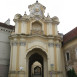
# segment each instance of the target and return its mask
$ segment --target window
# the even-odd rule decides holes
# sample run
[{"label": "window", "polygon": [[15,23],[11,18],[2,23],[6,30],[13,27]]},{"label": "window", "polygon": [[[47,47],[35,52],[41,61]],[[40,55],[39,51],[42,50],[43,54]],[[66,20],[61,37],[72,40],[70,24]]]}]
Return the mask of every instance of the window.
[{"label": "window", "polygon": [[69,61],[70,57],[70,56],[69,52],[66,52],[66,61]]},{"label": "window", "polygon": [[77,48],[75,48],[75,52],[76,56],[75,54],[77,60]]}]

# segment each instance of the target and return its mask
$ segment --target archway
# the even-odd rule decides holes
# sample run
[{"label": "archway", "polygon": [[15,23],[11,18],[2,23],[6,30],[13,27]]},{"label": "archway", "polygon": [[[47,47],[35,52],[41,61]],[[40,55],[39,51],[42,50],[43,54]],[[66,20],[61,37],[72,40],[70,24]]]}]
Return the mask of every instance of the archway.
[{"label": "archway", "polygon": [[29,72],[28,73],[29,77],[32,77],[32,70],[31,72],[32,64],[36,61],[37,61],[41,63],[42,67],[42,77],[44,76],[44,72],[43,71],[44,71],[43,58],[42,56],[37,53],[32,54],[29,58],[29,67],[28,65],[29,69]]},{"label": "archway", "polygon": [[34,75],[40,75],[41,77],[42,73],[42,68],[38,66],[37,65],[34,69]]},{"label": "archway", "polygon": [[[47,65],[48,67],[47,62],[47,55],[43,50],[38,48],[34,48],[34,49],[28,52],[27,57],[27,64],[26,68],[27,66],[28,76],[26,77],[33,77],[34,76],[32,72],[33,71],[32,68],[33,63],[37,61],[41,64],[41,75],[40,73],[41,77],[47,77]],[[38,65],[37,67],[39,67]],[[35,69],[34,68],[34,70],[35,70]]]},{"label": "archway", "polygon": [[40,62],[37,61],[33,63],[32,68],[32,74],[36,76],[36,75],[40,75],[41,77],[42,73],[42,66]]}]

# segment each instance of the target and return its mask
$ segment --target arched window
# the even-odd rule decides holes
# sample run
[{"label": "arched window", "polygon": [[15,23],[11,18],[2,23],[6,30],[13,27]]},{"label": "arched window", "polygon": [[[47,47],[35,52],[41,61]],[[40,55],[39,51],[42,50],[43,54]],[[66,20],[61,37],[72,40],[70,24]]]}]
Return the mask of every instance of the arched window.
[{"label": "arched window", "polygon": [[32,23],[32,34],[42,34],[42,23],[38,22],[40,21],[36,21]]}]

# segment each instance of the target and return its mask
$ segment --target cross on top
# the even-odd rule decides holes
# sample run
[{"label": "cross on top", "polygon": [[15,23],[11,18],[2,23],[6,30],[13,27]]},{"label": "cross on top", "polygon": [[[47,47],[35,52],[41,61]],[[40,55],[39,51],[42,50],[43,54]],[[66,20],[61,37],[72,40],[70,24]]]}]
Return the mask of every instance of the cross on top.
[{"label": "cross on top", "polygon": [[38,2],[38,0],[35,1]]}]

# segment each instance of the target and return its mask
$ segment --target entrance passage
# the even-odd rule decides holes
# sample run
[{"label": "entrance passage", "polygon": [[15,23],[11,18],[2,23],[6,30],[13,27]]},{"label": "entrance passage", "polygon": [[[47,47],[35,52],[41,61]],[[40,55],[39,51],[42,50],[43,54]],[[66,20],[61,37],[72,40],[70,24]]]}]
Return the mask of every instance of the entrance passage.
[{"label": "entrance passage", "polygon": [[41,67],[37,66],[34,68],[34,75],[41,75],[42,71],[41,73]]},{"label": "entrance passage", "polygon": [[[36,77],[36,76],[43,77],[44,76],[44,72],[43,71],[44,71],[44,67],[43,68],[44,64],[43,64],[43,57],[37,53],[35,53],[30,56],[30,58],[29,58],[29,77]],[[35,63],[35,65],[33,66],[34,68],[32,69],[32,66],[34,62],[37,62],[37,63]],[[39,63],[41,64],[41,66],[39,66]],[[39,61],[37,62],[37,61]],[[38,63],[38,62],[40,62]],[[38,65],[38,66],[37,65]]]},{"label": "entrance passage", "polygon": [[[48,64],[47,59],[47,54],[45,53],[46,52],[39,48],[34,48],[34,49],[28,52],[26,56],[27,61],[26,59],[27,67],[26,65],[27,69],[28,74],[27,72],[27,77],[47,77],[48,75],[48,71],[47,66],[48,68],[47,62]],[[44,68],[45,68],[45,69],[44,70]]]}]

